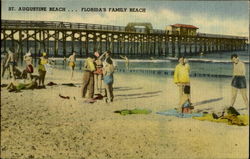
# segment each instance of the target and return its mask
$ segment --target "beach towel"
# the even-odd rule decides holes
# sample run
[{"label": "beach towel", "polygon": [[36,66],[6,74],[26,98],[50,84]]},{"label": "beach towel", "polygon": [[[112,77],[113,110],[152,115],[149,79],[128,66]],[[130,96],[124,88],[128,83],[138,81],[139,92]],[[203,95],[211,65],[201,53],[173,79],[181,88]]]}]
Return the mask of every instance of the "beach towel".
[{"label": "beach towel", "polygon": [[240,113],[233,107],[231,106],[226,109],[227,113],[227,115],[224,115],[225,112],[223,112],[221,116],[218,116],[218,115],[214,113],[210,114],[207,114],[202,117],[194,117],[194,119],[205,121],[204,120],[215,122],[221,122],[229,124],[227,125],[232,125],[245,126],[249,124],[249,116],[247,115],[240,115]]},{"label": "beach towel", "polygon": [[70,97],[68,96],[64,96],[60,94],[59,93],[59,97],[63,98],[64,99],[70,99]]},{"label": "beach towel", "polygon": [[57,85],[57,84],[53,82],[50,82],[46,85],[49,86]]},{"label": "beach towel", "polygon": [[96,96],[92,99],[97,100],[102,100],[103,98],[104,97],[100,94],[96,94]]},{"label": "beach towel", "polygon": [[66,86],[75,87],[77,86],[72,83],[63,83],[62,85]]},{"label": "beach towel", "polygon": [[21,91],[20,90],[25,88],[26,85],[22,83],[19,83],[16,87],[17,91]]},{"label": "beach towel", "polygon": [[122,115],[137,114],[149,114],[153,111],[146,109],[131,109],[133,110],[126,109],[122,109],[124,110],[120,110],[114,111],[114,113],[118,113]]},{"label": "beach towel", "polygon": [[218,118],[214,118],[214,115],[212,114],[207,114],[202,117],[192,117],[195,119],[203,121],[207,121],[216,122],[227,123],[228,125],[232,125],[245,126],[249,124],[249,116],[247,115],[233,115],[231,114],[223,116]]},{"label": "beach towel", "polygon": [[161,112],[155,112],[158,114],[168,116],[174,116],[182,118],[186,118],[197,117],[202,117],[203,115],[203,113],[192,113],[188,114],[179,112],[175,109],[171,109]]}]

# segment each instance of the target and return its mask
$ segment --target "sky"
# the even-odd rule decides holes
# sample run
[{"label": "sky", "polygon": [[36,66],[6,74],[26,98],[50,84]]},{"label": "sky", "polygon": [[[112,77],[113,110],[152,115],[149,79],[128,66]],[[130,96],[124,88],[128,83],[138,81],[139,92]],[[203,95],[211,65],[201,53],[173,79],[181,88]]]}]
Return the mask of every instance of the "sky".
[{"label": "sky", "polygon": [[[244,36],[249,37],[249,1],[180,1],[152,0],[53,0],[55,1],[47,0],[2,0],[1,10],[2,14],[2,19],[11,20],[28,20],[51,21],[62,21],[67,22],[88,23],[110,25],[126,26],[130,22],[150,22],[153,26],[154,29],[165,29],[167,25],[176,24],[188,24],[193,25],[199,28],[198,32],[205,33],[231,35]],[[67,10],[63,12],[41,11],[18,11],[18,7],[63,7]],[[106,8],[107,10],[110,8],[128,8],[126,12],[83,12],[81,8]],[[145,8],[146,12],[128,12],[129,8]],[[15,11],[9,11],[9,7],[14,7]]]}]

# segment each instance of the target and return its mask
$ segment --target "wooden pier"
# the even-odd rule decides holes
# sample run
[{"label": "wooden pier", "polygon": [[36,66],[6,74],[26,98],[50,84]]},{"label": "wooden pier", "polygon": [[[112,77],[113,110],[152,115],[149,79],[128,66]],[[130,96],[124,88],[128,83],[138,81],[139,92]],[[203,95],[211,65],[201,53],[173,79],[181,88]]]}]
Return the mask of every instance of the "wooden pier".
[{"label": "wooden pier", "polygon": [[95,51],[103,52],[109,50],[112,52],[114,57],[118,57],[120,55],[125,55],[129,57],[137,57],[141,58],[154,57],[175,57],[179,55],[192,56],[198,55],[201,53],[207,54],[215,52],[223,52],[242,51],[247,50],[248,38],[246,37],[233,36],[209,34],[199,33],[195,36],[191,36],[176,34],[170,34],[165,30],[159,30],[153,29],[149,32],[142,28],[138,28],[128,31],[125,26],[117,26],[93,24],[60,22],[50,21],[31,21],[9,20],[1,20],[1,39],[2,47],[1,52],[6,51],[8,47],[14,47],[19,46],[18,54],[22,57],[26,51],[27,52],[29,48],[33,48],[32,52],[35,56],[39,56],[43,52],[47,52],[50,56],[61,57],[70,55],[75,50],[80,57],[85,57],[94,52]]}]

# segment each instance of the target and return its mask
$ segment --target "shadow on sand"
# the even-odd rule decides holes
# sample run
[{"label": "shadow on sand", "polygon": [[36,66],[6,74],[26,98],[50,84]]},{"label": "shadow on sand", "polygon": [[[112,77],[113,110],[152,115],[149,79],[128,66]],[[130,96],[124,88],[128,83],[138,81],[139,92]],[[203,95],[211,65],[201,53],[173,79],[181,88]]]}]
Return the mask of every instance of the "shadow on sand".
[{"label": "shadow on sand", "polygon": [[118,97],[122,97],[118,100],[136,99],[141,98],[149,98],[154,97],[159,95],[159,93],[163,92],[161,91],[156,91],[152,92],[139,93],[127,94],[119,94],[114,96],[120,98]]},{"label": "shadow on sand", "polygon": [[200,105],[214,102],[219,101],[223,99],[223,97],[218,98],[210,99],[202,101],[194,103],[193,102],[193,106],[196,106]]},{"label": "shadow on sand", "polygon": [[114,87],[113,90],[118,91],[123,91],[136,90],[142,89],[142,87],[135,88],[127,87]]}]

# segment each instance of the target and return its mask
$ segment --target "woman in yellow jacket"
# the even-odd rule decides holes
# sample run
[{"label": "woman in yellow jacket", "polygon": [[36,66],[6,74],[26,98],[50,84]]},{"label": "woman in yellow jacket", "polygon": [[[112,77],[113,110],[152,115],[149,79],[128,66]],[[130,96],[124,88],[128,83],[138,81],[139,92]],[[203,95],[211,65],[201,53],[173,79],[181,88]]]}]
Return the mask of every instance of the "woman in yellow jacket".
[{"label": "woman in yellow jacket", "polygon": [[186,59],[182,56],[178,58],[179,64],[175,67],[174,76],[174,83],[178,85],[179,89],[179,105],[181,105],[185,102],[183,98],[184,94],[188,95],[189,102],[191,100],[190,97],[190,77],[189,79],[190,68],[189,64],[186,63]]}]

